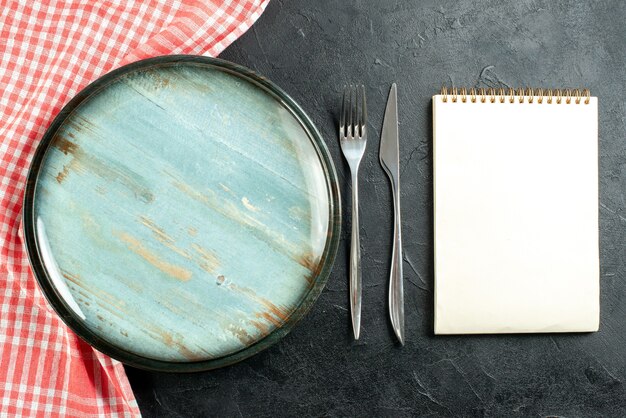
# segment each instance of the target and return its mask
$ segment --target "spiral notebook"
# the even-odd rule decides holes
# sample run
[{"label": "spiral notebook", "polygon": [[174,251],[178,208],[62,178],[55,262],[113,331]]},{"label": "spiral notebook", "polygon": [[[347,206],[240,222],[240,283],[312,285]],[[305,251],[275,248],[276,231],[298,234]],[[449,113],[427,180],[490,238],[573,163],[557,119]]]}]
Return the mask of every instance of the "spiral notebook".
[{"label": "spiral notebook", "polygon": [[435,334],[560,332],[597,332],[599,325],[598,145],[598,100],[586,91],[528,89],[524,90],[445,90],[433,97],[435,288]]}]

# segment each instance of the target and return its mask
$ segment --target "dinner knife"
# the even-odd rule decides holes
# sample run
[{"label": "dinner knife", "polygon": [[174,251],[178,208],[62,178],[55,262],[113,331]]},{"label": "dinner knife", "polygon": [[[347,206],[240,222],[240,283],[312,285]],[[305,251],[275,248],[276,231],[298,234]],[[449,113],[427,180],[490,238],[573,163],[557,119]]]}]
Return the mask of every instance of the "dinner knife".
[{"label": "dinner knife", "polygon": [[402,262],[401,220],[400,197],[399,152],[398,120],[397,107],[397,85],[393,83],[390,90],[384,116],[379,155],[381,164],[390,179],[393,197],[394,217],[393,242],[389,286],[389,312],[393,329],[400,343],[404,345],[404,304]]}]

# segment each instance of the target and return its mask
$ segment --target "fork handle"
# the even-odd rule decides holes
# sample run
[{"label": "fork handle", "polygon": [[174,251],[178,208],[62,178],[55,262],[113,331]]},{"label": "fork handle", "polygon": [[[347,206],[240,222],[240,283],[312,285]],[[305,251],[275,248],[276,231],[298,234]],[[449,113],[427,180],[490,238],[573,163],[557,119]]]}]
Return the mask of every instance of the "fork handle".
[{"label": "fork handle", "polygon": [[350,302],[353,328],[355,340],[358,340],[360,335],[361,311],[361,299],[362,295],[361,274],[361,256],[360,245],[359,220],[358,177],[356,171],[352,175],[352,229],[351,240],[350,263]]}]

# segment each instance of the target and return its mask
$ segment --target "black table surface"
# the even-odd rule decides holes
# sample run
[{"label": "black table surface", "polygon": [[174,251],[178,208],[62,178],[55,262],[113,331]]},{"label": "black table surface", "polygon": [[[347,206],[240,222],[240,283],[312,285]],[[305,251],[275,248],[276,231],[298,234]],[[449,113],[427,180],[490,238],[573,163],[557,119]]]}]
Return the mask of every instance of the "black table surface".
[{"label": "black table surface", "polygon": [[[328,284],[312,310],[287,337],[266,351],[231,367],[195,374],[156,373],[126,368],[141,410],[145,416],[480,416],[626,416],[626,141],[626,2],[618,1],[411,1],[272,0],[256,24],[220,56],[225,59],[242,64],[273,80],[299,102],[319,128],[332,154],[341,185],[344,213],[340,249]],[[579,334],[453,336],[433,336],[432,97],[443,84],[473,87],[556,87],[589,88],[599,98],[601,303],[601,325],[598,333]],[[364,289],[361,341],[352,341],[347,284],[350,226],[350,176],[335,134],[343,85],[357,82],[367,85],[370,137],[360,176],[362,261]],[[391,190],[378,159],[379,133],[390,83],[398,83],[399,102],[406,325],[406,346],[395,344],[387,313],[387,289],[392,227]]]}]

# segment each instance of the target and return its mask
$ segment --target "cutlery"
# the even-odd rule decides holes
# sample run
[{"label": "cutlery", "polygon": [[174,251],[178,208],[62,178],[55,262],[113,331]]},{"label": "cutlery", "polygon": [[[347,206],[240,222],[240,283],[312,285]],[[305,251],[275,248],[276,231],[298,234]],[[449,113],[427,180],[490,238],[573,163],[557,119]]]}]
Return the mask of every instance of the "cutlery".
[{"label": "cutlery", "polygon": [[390,179],[393,197],[394,216],[393,242],[389,286],[389,309],[391,321],[394,332],[400,343],[404,345],[404,305],[402,261],[401,220],[400,197],[399,154],[398,120],[397,107],[397,88],[395,82],[391,87],[389,94],[384,117],[380,143],[380,150],[379,154],[381,164]]},{"label": "cutlery", "polygon": [[350,303],[353,329],[355,341],[359,339],[360,332],[362,287],[361,282],[361,262],[359,228],[358,181],[358,171],[366,146],[367,133],[366,124],[367,115],[365,89],[363,85],[355,87],[351,85],[344,89],[339,128],[339,135],[341,148],[351,170],[352,186],[352,226],[350,260]]}]

